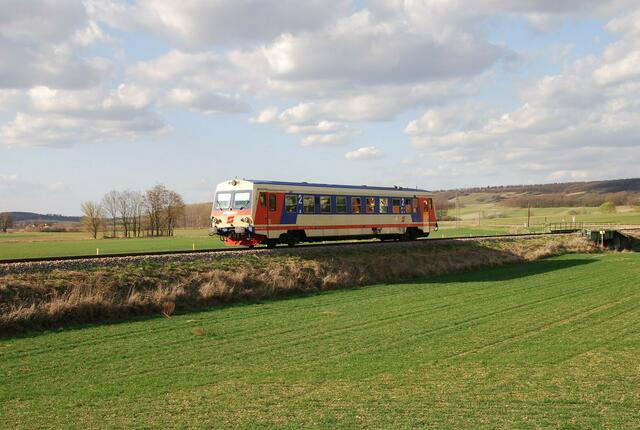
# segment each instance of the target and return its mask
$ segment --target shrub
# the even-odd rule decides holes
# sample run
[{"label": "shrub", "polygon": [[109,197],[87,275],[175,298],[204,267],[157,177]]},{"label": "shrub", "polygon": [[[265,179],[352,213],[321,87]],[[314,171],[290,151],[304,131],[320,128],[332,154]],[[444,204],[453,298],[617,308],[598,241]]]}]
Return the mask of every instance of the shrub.
[{"label": "shrub", "polygon": [[616,207],[615,203],[611,201],[609,201],[602,203],[599,207],[601,212],[606,213],[615,213],[616,211]]}]

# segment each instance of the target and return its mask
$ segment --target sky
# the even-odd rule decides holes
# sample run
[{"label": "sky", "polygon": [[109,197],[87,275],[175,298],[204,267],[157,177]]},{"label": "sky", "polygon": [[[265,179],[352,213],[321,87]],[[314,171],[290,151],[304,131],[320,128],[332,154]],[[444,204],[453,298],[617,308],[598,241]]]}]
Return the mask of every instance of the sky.
[{"label": "sky", "polygon": [[210,202],[216,184],[232,177],[293,181],[418,187],[432,190],[474,186],[559,182],[640,177],[640,3],[636,0],[355,0],[231,0],[227,1],[165,0],[0,0],[0,211],[28,211],[77,215],[82,201],[99,199],[110,190],[145,190],[160,182],[182,194],[187,202]]}]

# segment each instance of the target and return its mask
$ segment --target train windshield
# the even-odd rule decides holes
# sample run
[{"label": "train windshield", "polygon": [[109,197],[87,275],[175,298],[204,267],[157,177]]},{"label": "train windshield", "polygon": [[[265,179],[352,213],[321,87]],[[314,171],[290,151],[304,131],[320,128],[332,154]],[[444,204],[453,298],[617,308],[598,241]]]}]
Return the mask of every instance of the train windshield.
[{"label": "train windshield", "polygon": [[247,191],[245,192],[235,192],[234,198],[233,209],[240,210],[246,209],[250,207],[251,201],[251,193]]},{"label": "train windshield", "polygon": [[218,193],[217,195],[216,193],[215,209],[220,210],[227,210],[231,208],[231,193]]}]

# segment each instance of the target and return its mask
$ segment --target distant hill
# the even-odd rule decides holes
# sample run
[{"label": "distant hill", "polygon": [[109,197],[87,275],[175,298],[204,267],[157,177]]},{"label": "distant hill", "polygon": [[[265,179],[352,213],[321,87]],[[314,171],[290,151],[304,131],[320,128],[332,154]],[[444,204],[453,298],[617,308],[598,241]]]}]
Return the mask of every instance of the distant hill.
[{"label": "distant hill", "polygon": [[633,205],[640,204],[640,178],[622,179],[597,181],[523,185],[515,185],[476,187],[453,190],[442,190],[434,192],[435,198],[441,202],[450,201],[457,196],[475,196],[474,200],[480,203],[496,203],[507,206],[524,207],[530,205],[534,207],[559,207],[598,206],[606,201],[611,201],[619,205]]},{"label": "distant hill", "polygon": [[25,223],[68,222],[80,222],[80,216],[65,216],[57,214],[41,214],[30,212],[10,212],[11,215],[15,223]]},{"label": "distant hill", "polygon": [[[633,178],[629,179],[623,179],[596,181],[541,184],[525,185],[514,185],[494,186],[465,188],[457,190],[458,192],[473,193],[485,193],[506,192],[543,194],[544,193],[575,193],[584,192],[605,193],[628,192],[635,192],[640,193],[640,178]],[[438,193],[451,192],[455,192],[456,190],[439,190]]]}]

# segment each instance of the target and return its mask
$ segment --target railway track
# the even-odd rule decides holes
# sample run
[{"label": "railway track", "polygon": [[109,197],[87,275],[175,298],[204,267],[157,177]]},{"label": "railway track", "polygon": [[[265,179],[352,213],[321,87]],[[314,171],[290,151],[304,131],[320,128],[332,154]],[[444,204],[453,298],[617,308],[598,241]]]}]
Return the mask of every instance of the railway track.
[{"label": "railway track", "polygon": [[[14,259],[0,259],[0,267],[21,263],[64,262],[95,260],[109,260],[126,259],[136,257],[155,257],[188,256],[234,253],[266,253],[286,251],[293,252],[297,250],[351,246],[377,246],[391,243],[389,241],[346,241],[342,242],[318,243],[303,244],[292,248],[288,247],[280,247],[269,249],[265,247],[253,248],[228,248],[212,249],[146,252],[93,255],[63,256]],[[498,235],[472,236],[463,236],[439,238],[425,238],[417,239],[412,242],[431,242],[492,240],[560,235],[565,235],[569,233],[545,233],[514,234]]]}]

